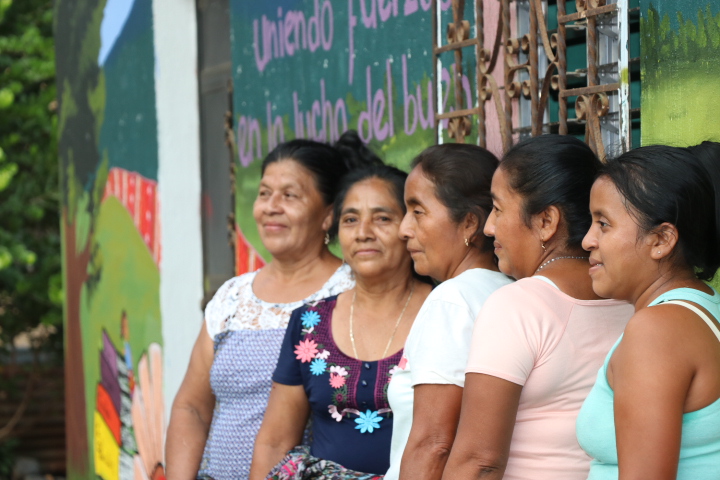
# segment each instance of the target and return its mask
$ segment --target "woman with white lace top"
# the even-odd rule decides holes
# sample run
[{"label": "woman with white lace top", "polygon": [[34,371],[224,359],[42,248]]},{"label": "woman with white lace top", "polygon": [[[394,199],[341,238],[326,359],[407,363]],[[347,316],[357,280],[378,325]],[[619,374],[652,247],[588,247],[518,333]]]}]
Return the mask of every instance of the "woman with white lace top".
[{"label": "woman with white lace top", "polygon": [[166,445],[167,480],[210,478],[217,480],[248,478],[253,443],[263,417],[271,385],[271,378],[291,312],[302,305],[345,291],[354,285],[349,268],[328,250],[328,231],[332,222],[332,204],[341,178],[355,167],[379,162],[378,158],[364,146],[355,132],[346,132],[334,146],[298,139],[281,144],[269,154],[262,164],[262,176],[253,209],[253,214],[263,244],[273,257],[261,270],[230,279],[219,289],[205,310],[205,321],[193,350],[188,370],[173,404]]}]

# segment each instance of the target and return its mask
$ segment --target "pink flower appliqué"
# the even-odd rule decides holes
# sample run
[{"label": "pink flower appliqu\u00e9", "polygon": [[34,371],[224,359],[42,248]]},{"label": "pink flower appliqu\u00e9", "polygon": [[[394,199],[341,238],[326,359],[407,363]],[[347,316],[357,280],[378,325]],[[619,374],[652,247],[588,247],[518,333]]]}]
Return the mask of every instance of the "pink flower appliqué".
[{"label": "pink flower appliqu\u00e9", "polygon": [[403,356],[400,361],[398,365],[399,368],[403,370],[405,370],[407,366],[408,362],[408,361],[407,357]]},{"label": "pink flower appliqu\u00e9", "polygon": [[294,351],[296,355],[296,359],[300,360],[303,363],[310,362],[315,356],[318,352],[317,348],[318,344],[312,340],[301,340],[299,344],[296,347]]},{"label": "pink flower appliqu\u00e9", "polygon": [[342,414],[338,412],[337,407],[334,405],[329,405],[329,409],[328,410],[331,415],[332,418],[339,422],[342,420]]},{"label": "pink flower appliqu\u00e9", "polygon": [[334,373],[330,375],[330,380],[329,380],[331,387],[335,389],[340,388],[345,385],[346,381],[344,377]]},{"label": "pink flower appliqu\u00e9", "polygon": [[402,369],[398,366],[393,366],[389,371],[389,377],[391,377],[399,370],[401,370]]}]

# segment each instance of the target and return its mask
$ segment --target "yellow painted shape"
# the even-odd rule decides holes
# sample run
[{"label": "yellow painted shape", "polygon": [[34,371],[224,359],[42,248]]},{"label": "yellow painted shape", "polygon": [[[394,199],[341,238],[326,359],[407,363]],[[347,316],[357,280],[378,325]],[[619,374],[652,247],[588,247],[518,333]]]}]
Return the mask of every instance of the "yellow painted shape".
[{"label": "yellow painted shape", "polygon": [[111,430],[108,426],[100,413],[96,411],[94,413],[94,461],[96,474],[104,480],[119,480],[119,471],[120,449]]}]

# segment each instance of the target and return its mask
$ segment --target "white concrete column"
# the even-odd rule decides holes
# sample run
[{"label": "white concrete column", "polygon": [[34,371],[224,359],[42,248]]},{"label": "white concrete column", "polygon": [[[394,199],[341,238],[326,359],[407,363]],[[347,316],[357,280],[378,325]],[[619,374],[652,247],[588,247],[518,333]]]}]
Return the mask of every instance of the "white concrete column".
[{"label": "white concrete column", "polygon": [[202,324],[200,305],[203,294],[203,267],[201,221],[201,189],[199,95],[197,65],[197,30],[196,7],[194,0],[153,0],[153,14],[155,53],[155,79],[158,128],[159,161],[158,186],[159,190],[162,256],[160,265],[161,281],[160,288],[164,361],[164,386],[166,417],[186,371],[192,347]]}]

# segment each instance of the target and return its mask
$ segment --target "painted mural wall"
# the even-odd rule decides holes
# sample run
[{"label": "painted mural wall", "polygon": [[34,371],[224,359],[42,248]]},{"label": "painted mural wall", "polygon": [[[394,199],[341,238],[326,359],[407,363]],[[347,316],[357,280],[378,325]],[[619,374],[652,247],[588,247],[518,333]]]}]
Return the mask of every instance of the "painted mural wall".
[{"label": "painted mural wall", "polygon": [[642,95],[642,143],[646,145],[662,143],[680,146],[694,145],[706,140],[720,141],[720,123],[717,118],[720,107],[720,97],[717,93],[720,89],[720,8],[720,0],[685,0],[681,2],[670,0],[641,0],[641,53]]},{"label": "painted mural wall", "polygon": [[[357,130],[363,140],[387,162],[403,168],[424,148],[435,143],[434,101],[441,112],[455,109],[451,78],[455,70],[452,53],[442,54],[439,78],[443,88],[442,98],[437,103],[432,60],[433,31],[430,0],[275,0],[259,2],[231,0],[232,53],[237,160],[236,191],[236,270],[238,274],[260,268],[269,258],[260,241],[251,213],[259,181],[261,161],[278,143],[295,138],[305,138],[333,142],[347,129]],[[463,108],[475,103],[475,66],[472,52],[468,51],[463,62]],[[491,48],[499,13],[499,2],[485,2],[487,48]],[[451,0],[438,0],[442,10],[440,24],[443,31],[452,18]],[[500,154],[501,146],[498,129],[490,126],[488,148]],[[472,18],[472,2],[466,2],[466,18]]]},{"label": "painted mural wall", "polygon": [[68,461],[68,479],[101,478],[105,480],[153,479],[162,477],[165,408],[162,393],[162,337],[159,292],[161,251],[158,216],[158,152],[155,101],[155,66],[151,0],[104,0],[99,2],[58,0],[55,5],[57,72],[60,107],[59,123],[62,201],[63,252],[65,285],[66,378]]}]

